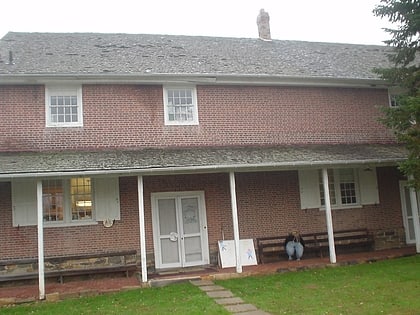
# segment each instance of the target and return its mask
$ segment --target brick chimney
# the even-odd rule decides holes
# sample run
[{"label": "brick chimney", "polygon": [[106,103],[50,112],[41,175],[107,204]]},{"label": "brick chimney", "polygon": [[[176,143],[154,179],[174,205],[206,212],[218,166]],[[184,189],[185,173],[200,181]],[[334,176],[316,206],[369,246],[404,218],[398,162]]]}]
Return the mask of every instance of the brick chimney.
[{"label": "brick chimney", "polygon": [[267,41],[271,41],[270,27],[269,22],[269,14],[262,9],[261,9],[259,14],[257,18],[257,23],[258,27],[259,39]]}]

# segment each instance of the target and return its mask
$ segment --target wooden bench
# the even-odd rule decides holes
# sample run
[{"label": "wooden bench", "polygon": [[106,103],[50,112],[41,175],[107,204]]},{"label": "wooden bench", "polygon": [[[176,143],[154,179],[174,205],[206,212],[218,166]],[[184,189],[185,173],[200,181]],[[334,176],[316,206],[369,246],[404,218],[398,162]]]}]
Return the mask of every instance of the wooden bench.
[{"label": "wooden bench", "polygon": [[[266,258],[276,256],[278,259],[282,256],[287,257],[287,254],[284,245],[285,240],[288,235],[281,235],[283,236],[262,237],[256,239],[259,263],[264,263]],[[305,247],[304,254],[314,253],[319,256],[321,253],[318,243],[316,239],[313,234],[301,234],[302,237],[305,243]]]},{"label": "wooden bench", "polygon": [[[69,261],[82,261],[84,267],[78,268],[68,268],[49,270],[45,270],[45,278],[57,278],[60,283],[63,283],[65,276],[75,276],[101,274],[123,272],[127,278],[131,272],[137,271],[137,266],[136,262],[127,262],[126,257],[136,255],[137,251],[133,250],[134,251],[128,251],[105,253],[72,256],[52,257],[46,257],[44,261],[46,265],[60,266],[62,264]],[[0,274],[0,282],[38,279],[38,272],[26,272],[24,273],[10,273]],[[14,264],[32,264],[37,265],[38,261],[37,259],[21,259],[23,260],[7,261],[0,261],[0,266],[4,266]],[[116,260],[115,263],[109,263],[106,265],[95,265],[93,266],[83,262],[92,259],[101,259]],[[116,259],[119,257],[123,259]]]},{"label": "wooden bench", "polygon": [[[345,252],[366,250],[369,251],[374,249],[374,238],[373,234],[366,229],[350,229],[348,230],[334,231],[334,237],[335,249],[337,253],[341,253]],[[321,256],[329,253],[328,233],[324,232],[319,233],[315,233],[314,236],[318,243],[320,250]]]},{"label": "wooden bench", "polygon": [[[374,236],[366,229],[352,229],[350,230],[334,231],[334,239],[336,251],[340,253],[352,250],[374,250]],[[281,236],[276,236],[256,238],[256,245],[258,253],[258,257],[259,263],[264,263],[267,257],[275,257],[280,258],[281,256],[288,257],[284,247],[284,242],[287,236],[286,234]],[[303,234],[301,235],[305,243],[305,247],[304,254],[314,254],[319,257],[322,257],[328,254],[329,251],[328,232],[319,232],[315,233]]]}]

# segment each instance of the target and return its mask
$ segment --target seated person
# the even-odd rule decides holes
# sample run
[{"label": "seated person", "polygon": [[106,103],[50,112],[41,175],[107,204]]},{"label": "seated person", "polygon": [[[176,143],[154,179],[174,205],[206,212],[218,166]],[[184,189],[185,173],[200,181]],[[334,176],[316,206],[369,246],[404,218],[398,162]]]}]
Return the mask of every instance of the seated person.
[{"label": "seated person", "polygon": [[303,254],[305,244],[303,239],[300,234],[296,231],[290,233],[288,233],[290,234],[286,237],[284,245],[290,261],[291,260],[292,260],[294,255],[296,258],[296,260],[300,260]]}]

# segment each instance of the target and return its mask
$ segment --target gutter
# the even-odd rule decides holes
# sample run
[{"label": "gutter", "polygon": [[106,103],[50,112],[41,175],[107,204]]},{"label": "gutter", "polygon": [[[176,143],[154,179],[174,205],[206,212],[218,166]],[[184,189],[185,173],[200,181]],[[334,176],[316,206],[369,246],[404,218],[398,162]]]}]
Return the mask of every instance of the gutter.
[{"label": "gutter", "polygon": [[4,74],[0,76],[0,85],[27,84],[25,85],[38,84],[58,84],[56,83],[68,84],[74,83],[83,84],[167,84],[228,85],[254,85],[271,86],[275,85],[288,86],[308,86],[341,87],[385,88],[389,88],[390,84],[384,80],[372,78],[365,79],[361,78],[327,77],[305,77],[274,75],[268,75],[264,74],[260,75],[214,74],[196,74],[174,73],[148,74],[70,74]]}]

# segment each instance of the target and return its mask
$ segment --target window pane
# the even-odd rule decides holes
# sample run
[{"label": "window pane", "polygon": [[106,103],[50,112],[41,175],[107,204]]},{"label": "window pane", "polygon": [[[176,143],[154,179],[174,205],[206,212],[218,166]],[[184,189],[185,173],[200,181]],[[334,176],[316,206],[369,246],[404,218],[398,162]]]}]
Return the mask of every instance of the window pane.
[{"label": "window pane", "polygon": [[72,123],[76,122],[77,123],[79,119],[78,114],[78,104],[77,95],[73,95],[54,95],[50,96],[50,105],[49,103],[50,111],[50,121],[54,123]]},{"label": "window pane", "polygon": [[63,201],[64,199],[63,185],[61,180],[46,180],[42,182],[43,202],[43,217],[44,221],[63,221],[64,217]]},{"label": "window pane", "polygon": [[[334,175],[333,170],[330,169],[326,172],[328,172],[329,191],[330,197],[330,201],[331,205],[335,205],[336,203],[335,185],[334,182]],[[321,206],[325,206],[324,186],[323,183],[322,175],[322,171],[320,169],[319,174],[319,178],[320,196]]]},{"label": "window pane", "polygon": [[193,99],[192,95],[193,93],[192,89],[172,89],[167,91],[168,98],[167,101],[167,106],[168,117],[169,121],[177,121],[181,122],[188,121],[194,121],[194,112],[195,104],[193,103]]},{"label": "window pane", "polygon": [[339,171],[340,175],[340,185],[341,203],[344,204],[355,204],[357,201],[356,194],[356,190],[354,177],[354,173],[353,169],[343,169]]},{"label": "window pane", "polygon": [[70,182],[70,191],[72,215],[72,220],[88,220],[92,219],[92,206],[91,183],[91,179],[83,177],[81,178],[72,178]]}]

